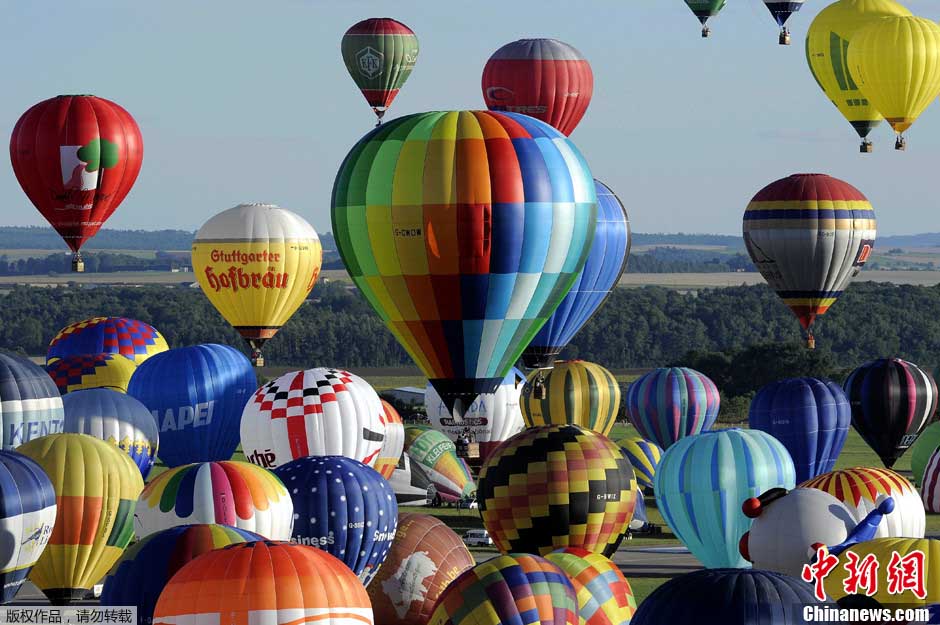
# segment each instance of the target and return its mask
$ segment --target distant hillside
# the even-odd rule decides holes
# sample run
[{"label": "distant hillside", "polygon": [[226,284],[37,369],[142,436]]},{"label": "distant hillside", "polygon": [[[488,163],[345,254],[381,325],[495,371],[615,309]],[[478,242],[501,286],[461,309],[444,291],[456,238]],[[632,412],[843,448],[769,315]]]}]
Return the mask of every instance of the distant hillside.
[{"label": "distant hillside", "polygon": [[876,241],[876,246],[882,249],[894,248],[933,247],[940,247],[940,233],[923,233],[921,234],[903,235],[883,236],[879,236]]},{"label": "distant hillside", "polygon": [[733,235],[698,234],[674,233],[634,233],[632,235],[632,245],[637,246],[719,246],[744,249],[744,244],[741,236]]}]

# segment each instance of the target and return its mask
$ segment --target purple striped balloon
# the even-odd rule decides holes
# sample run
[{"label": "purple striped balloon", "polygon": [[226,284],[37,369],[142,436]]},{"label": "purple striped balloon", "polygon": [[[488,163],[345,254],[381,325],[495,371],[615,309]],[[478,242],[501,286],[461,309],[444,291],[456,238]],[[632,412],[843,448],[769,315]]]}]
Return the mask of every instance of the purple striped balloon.
[{"label": "purple striped balloon", "polygon": [[921,494],[926,512],[932,513],[936,513],[940,512],[940,448],[931,455],[924,473],[921,485]]},{"label": "purple striped balloon", "polygon": [[682,438],[709,430],[715,422],[719,411],[720,399],[717,387],[706,375],[689,368],[675,367],[657,369],[641,377],[631,384],[626,399],[626,408],[629,419],[643,438],[654,442],[664,450]]}]

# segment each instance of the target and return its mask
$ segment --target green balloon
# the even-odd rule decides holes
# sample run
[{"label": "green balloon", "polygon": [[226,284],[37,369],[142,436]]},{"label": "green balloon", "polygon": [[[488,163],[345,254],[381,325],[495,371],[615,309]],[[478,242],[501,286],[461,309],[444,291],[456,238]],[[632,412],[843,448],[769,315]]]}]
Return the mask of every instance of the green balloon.
[{"label": "green balloon", "polygon": [[389,18],[373,18],[357,23],[346,32],[341,43],[342,56],[348,71],[370,105],[380,119],[410,75],[415,65],[419,49],[417,36],[406,25]]}]

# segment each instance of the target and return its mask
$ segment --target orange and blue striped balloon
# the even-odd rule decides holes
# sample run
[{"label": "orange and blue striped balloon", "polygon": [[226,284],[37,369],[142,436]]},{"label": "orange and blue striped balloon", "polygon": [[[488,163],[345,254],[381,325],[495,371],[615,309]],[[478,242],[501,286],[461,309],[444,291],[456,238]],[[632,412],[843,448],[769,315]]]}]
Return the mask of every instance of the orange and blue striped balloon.
[{"label": "orange and blue striped balloon", "polygon": [[705,375],[692,369],[683,367],[658,368],[632,382],[626,397],[626,410],[629,419],[643,438],[652,441],[665,450],[680,439],[709,430],[717,418],[720,405],[720,397],[716,385]]}]

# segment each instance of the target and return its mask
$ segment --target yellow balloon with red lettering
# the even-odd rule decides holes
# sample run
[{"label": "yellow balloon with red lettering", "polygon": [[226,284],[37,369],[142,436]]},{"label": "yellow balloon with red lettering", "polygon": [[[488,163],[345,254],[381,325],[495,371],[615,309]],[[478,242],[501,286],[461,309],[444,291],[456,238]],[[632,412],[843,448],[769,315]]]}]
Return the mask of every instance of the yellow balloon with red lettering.
[{"label": "yellow balloon with red lettering", "polygon": [[308,222],[293,212],[270,204],[243,204],[217,214],[204,224],[197,233],[192,249],[193,267],[200,285],[210,301],[247,342],[252,350],[252,361],[255,366],[263,366],[262,347],[287,321],[301,305],[314,286],[322,267],[322,248],[316,232]]}]

